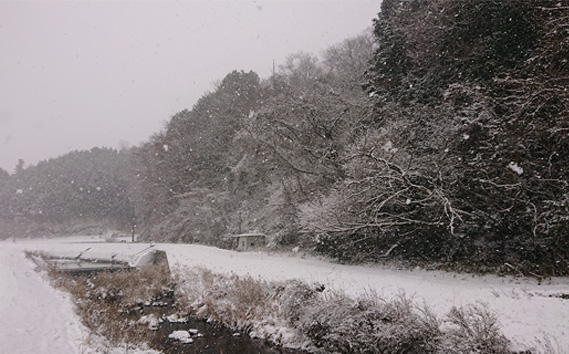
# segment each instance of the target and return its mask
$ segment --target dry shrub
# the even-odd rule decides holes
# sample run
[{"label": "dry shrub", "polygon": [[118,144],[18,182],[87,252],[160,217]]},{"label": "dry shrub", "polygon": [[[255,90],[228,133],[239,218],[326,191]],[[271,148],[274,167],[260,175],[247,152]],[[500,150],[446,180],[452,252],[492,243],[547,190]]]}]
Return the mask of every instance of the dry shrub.
[{"label": "dry shrub", "polygon": [[249,331],[253,328],[253,323],[264,318],[274,310],[269,305],[268,297],[270,293],[265,282],[255,280],[249,276],[241,277],[236,275],[226,276],[215,274],[205,269],[199,269],[195,271],[189,271],[185,273],[182,290],[186,299],[180,301],[180,305],[192,310],[199,316],[215,322],[223,323],[236,330]]},{"label": "dry shrub", "polygon": [[482,305],[473,305],[461,308],[453,307],[447,315],[447,322],[450,328],[445,332],[439,353],[456,354],[482,353],[491,354],[500,354],[511,353],[508,349],[509,341],[500,333],[498,320],[495,315],[488,310],[486,306]]},{"label": "dry shrub", "polygon": [[436,353],[436,338],[440,335],[438,322],[434,316],[427,311],[418,310],[413,304],[411,300],[402,295],[390,301],[383,300],[376,296],[369,296],[356,300],[351,299],[342,294],[334,294],[325,301],[316,303],[305,316],[302,320],[302,331],[311,338],[314,344],[326,352],[353,353]]},{"label": "dry shrub", "polygon": [[215,274],[206,269],[193,269],[184,271],[180,285],[180,295],[177,305],[205,320],[224,324],[233,329],[247,332],[253,336],[271,341],[277,344],[297,344],[303,341],[302,336],[295,328],[306,306],[312,302],[316,291],[306,284],[297,280],[282,282],[271,282],[256,280],[249,276],[225,275]]},{"label": "dry shrub", "polygon": [[92,289],[90,293],[90,297],[96,297],[102,300],[113,302],[118,301],[124,306],[132,306],[154,300],[155,299],[173,291],[173,281],[168,271],[167,267],[158,265],[145,266],[139,270],[129,271],[103,272],[95,275],[89,278],[89,284]]},{"label": "dry shrub", "polygon": [[[321,353],[442,354],[509,354],[508,341],[500,332],[497,318],[482,305],[451,309],[443,322],[426,308],[419,307],[408,297],[402,294],[388,301],[371,292],[355,300],[341,293],[327,291],[319,284],[310,285],[298,280],[275,282],[256,280],[249,276],[225,275],[214,273],[206,269],[178,271],[176,291],[178,307],[209,321],[223,324],[235,330],[245,331],[278,344],[300,347]],[[137,271],[122,271],[75,277],[51,271],[54,284],[72,293],[82,322],[96,334],[104,336],[113,344],[139,343],[149,336],[147,326],[139,325],[129,313],[142,305],[173,294],[174,284],[169,272],[159,266],[151,266]],[[555,353],[550,344],[546,353]]]},{"label": "dry shrub", "polygon": [[354,300],[343,294],[327,291],[319,284],[311,285],[301,281],[270,282],[254,279],[249,276],[242,277],[217,274],[205,269],[193,269],[183,272],[179,305],[207,320],[222,323],[236,330],[243,330],[276,343],[305,348],[315,352],[330,353],[465,354],[476,353],[495,354],[512,353],[507,349],[508,341],[500,332],[496,317],[482,306],[476,306],[452,309],[443,322],[425,307],[419,307],[408,297],[402,294],[386,301],[373,292]]},{"label": "dry shrub", "polygon": [[312,306],[314,302],[318,300],[319,291],[323,291],[323,288],[317,290],[305,283],[298,280],[289,280],[277,286],[272,296],[273,300],[281,304],[280,309],[284,317],[293,326],[297,325],[304,313],[306,308]]}]

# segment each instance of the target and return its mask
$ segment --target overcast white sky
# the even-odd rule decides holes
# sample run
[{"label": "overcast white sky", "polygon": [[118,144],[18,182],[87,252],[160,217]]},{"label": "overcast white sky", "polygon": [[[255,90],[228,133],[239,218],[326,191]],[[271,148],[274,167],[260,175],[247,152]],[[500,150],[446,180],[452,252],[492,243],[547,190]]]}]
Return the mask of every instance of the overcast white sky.
[{"label": "overcast white sky", "polygon": [[274,60],[278,66],[287,56],[300,50],[318,54],[328,46],[360,33],[370,26],[379,9],[381,0],[246,1],[242,0],[204,1],[136,1],[56,2],[0,1],[0,167],[12,173],[19,157],[28,165],[75,150],[89,149],[95,146],[118,148],[122,141],[135,146],[157,132],[171,116],[182,109],[189,108],[217,81],[233,70],[256,71],[263,79],[269,75]]}]

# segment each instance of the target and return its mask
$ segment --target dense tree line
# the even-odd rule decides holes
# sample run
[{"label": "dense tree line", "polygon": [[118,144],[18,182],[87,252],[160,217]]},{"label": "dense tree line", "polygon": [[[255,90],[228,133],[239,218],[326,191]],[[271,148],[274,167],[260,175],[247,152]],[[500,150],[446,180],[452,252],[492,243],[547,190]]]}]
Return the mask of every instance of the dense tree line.
[{"label": "dense tree line", "polygon": [[[125,223],[134,211],[140,231],[148,239],[230,246],[230,234],[257,231],[269,234],[272,245],[303,246],[345,261],[377,261],[389,258],[483,270],[488,269],[547,274],[567,274],[569,262],[569,190],[567,170],[569,163],[569,62],[569,5],[548,1],[486,0],[464,1],[433,0],[383,1],[371,34],[367,32],[326,49],[320,57],[306,53],[294,53],[267,78],[262,79],[254,72],[232,71],[191,108],[175,114],[158,133],[126,154],[107,151],[76,153],[30,168],[17,168],[15,174],[0,173],[0,186],[10,205],[3,203],[0,218],[22,216],[60,220],[81,217],[110,218]],[[100,200],[69,188],[71,181],[99,196],[96,185],[108,185],[108,196]],[[87,161],[104,152],[106,156],[95,171]],[[49,187],[40,185],[32,176],[50,175]]]},{"label": "dense tree line", "polygon": [[343,178],[341,158],[355,130],[360,129],[372,108],[361,86],[373,49],[372,35],[366,33],[329,48],[321,59],[308,53],[294,53],[267,79],[262,80],[253,72],[234,71],[226,76],[213,91],[205,94],[192,108],[175,114],[162,130],[134,151],[136,166],[137,215],[147,238],[187,242],[201,242],[223,246],[229,244],[228,235],[242,232],[261,231],[270,235],[275,244],[289,244],[308,239],[300,236],[303,230],[298,218],[299,206],[326,191]]},{"label": "dense tree line", "polygon": [[565,59],[569,42],[567,27],[569,6],[548,1],[386,1],[373,27],[378,45],[364,88],[374,102],[374,120],[368,125],[349,162],[345,181],[318,202],[321,208],[307,207],[307,226],[324,237],[323,248],[341,257],[359,259],[363,257],[378,258],[394,255],[413,260],[476,266],[505,267],[529,273],[567,274],[569,243],[567,165],[569,155],[567,133],[569,96],[567,90],[569,67]]},{"label": "dense tree line", "polygon": [[391,256],[412,261],[464,265],[467,260],[474,267],[504,267],[526,272],[566,274],[568,258],[567,121],[567,7],[547,1],[385,1],[374,24],[373,38],[365,34],[345,41],[324,51],[322,59],[304,52],[291,55],[273,76],[261,81],[252,73],[232,72],[214,92],[206,94],[191,111],[184,111],[172,118],[166,129],[143,146],[138,156],[145,170],[139,174],[139,190],[152,190],[156,201],[147,207],[148,236],[224,245],[224,235],[244,231],[266,231],[277,244],[298,243],[347,261],[378,260]]},{"label": "dense tree line", "polygon": [[127,230],[131,227],[133,216],[133,204],[129,196],[129,155],[126,150],[121,152],[106,148],[94,148],[88,151],[75,151],[60,157],[41,162],[33,166],[24,167],[22,160],[11,175],[4,171],[0,176],[0,219],[2,236],[50,236],[57,233],[78,232],[83,228],[95,227],[100,230],[106,227]]}]

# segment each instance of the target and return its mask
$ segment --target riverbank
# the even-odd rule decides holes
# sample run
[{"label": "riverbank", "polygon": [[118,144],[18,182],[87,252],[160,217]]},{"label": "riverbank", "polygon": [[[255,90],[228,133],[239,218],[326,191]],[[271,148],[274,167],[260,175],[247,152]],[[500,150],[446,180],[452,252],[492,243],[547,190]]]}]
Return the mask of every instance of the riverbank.
[{"label": "riverbank", "polygon": [[[569,280],[565,278],[546,279],[539,283],[536,279],[489,276],[476,276],[439,271],[399,270],[373,266],[346,266],[319,259],[294,255],[271,254],[262,252],[242,253],[195,245],[171,244],[158,244],[154,246],[166,251],[173,269],[186,267],[191,268],[201,267],[220,274],[244,276],[271,281],[282,281],[297,279],[309,284],[318,283],[325,286],[324,294],[338,291],[354,298],[372,291],[387,299],[403,292],[418,304],[426,303],[436,316],[443,317],[452,307],[461,307],[483,303],[497,316],[502,333],[511,341],[513,348],[519,349],[540,347],[540,342],[550,341],[560,348],[569,348],[569,301],[560,297],[569,291]],[[128,253],[149,245],[124,243],[108,244],[97,238],[76,238],[55,240],[34,240],[17,243],[20,249],[40,250],[61,249],[79,252],[88,247],[103,250]]]}]

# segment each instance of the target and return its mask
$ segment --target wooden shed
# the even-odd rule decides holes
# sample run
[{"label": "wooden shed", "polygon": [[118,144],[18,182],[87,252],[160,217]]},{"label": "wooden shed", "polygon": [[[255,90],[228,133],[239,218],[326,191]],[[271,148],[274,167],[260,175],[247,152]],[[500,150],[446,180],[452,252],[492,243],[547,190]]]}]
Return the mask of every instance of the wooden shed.
[{"label": "wooden shed", "polygon": [[234,235],[232,237],[237,239],[238,244],[237,245],[237,251],[246,251],[254,248],[263,247],[265,244],[265,235],[261,233],[247,233]]}]

